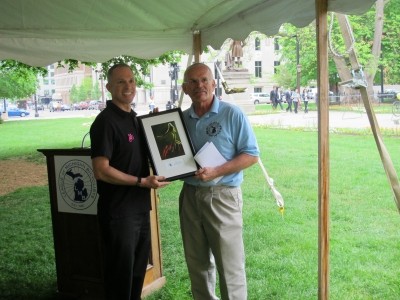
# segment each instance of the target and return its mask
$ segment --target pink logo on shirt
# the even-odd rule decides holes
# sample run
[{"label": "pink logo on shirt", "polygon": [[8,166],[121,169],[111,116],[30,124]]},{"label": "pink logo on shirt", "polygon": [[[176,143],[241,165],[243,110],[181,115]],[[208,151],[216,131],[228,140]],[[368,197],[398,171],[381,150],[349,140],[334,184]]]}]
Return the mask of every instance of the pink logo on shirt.
[{"label": "pink logo on shirt", "polygon": [[133,142],[134,138],[133,134],[129,133],[128,136],[128,140],[130,143]]}]

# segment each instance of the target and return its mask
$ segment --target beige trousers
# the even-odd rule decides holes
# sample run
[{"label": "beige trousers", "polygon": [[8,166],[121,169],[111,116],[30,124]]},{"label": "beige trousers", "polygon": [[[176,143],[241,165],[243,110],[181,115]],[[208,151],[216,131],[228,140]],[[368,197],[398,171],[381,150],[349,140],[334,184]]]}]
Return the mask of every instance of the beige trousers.
[{"label": "beige trousers", "polygon": [[242,195],[240,187],[217,186],[213,187],[196,187],[184,183],[180,196],[180,204],[179,209],[181,230],[186,261],[190,277],[193,297],[197,300],[213,300],[218,299],[215,294],[216,276],[216,269],[218,270],[221,296],[222,300],[247,300],[247,290],[245,270],[245,258],[242,234],[243,225],[242,216]]}]

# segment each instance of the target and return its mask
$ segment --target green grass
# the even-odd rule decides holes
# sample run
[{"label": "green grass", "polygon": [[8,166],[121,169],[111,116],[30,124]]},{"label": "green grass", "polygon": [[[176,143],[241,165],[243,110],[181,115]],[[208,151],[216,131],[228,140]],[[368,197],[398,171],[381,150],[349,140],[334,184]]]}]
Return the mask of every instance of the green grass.
[{"label": "green grass", "polygon": [[[25,120],[4,122],[0,127],[1,144],[0,145],[0,159],[5,159],[13,157],[22,157],[34,160],[43,159],[42,154],[38,153],[36,149],[50,149],[64,147],[66,148],[81,147],[84,135],[89,132],[90,126],[94,119],[93,117],[90,118],[77,118],[63,119],[41,120]],[[88,146],[87,140],[85,140],[85,146]]]},{"label": "green grass", "polygon": [[[255,130],[262,153],[260,157],[285,201],[285,212],[282,218],[257,164],[245,171],[245,182],[242,186],[244,199],[244,233],[249,300],[290,299],[318,299],[318,147],[317,132],[256,127]],[[399,275],[400,271],[400,218],[372,135],[346,134],[330,134],[330,269],[329,292],[331,300],[386,299],[398,299],[400,294]],[[28,187],[0,197],[0,299],[51,299],[55,296],[56,280],[48,191],[47,187]],[[160,226],[164,275],[168,282],[161,290],[148,297],[149,300],[181,300],[190,299],[190,287],[180,237],[178,214],[178,198],[181,182],[177,181],[160,191]],[[39,148],[63,148],[80,146],[81,140],[88,128],[83,126],[85,119],[43,121],[41,126],[35,127],[37,121],[6,122],[0,126],[1,137],[12,135],[12,131],[26,132],[27,128],[35,139],[27,138],[28,146],[18,138],[5,150],[2,143],[0,147],[0,159],[15,157],[30,157]],[[399,175],[400,171],[400,136],[384,136],[384,141]],[[51,127],[61,129],[81,130],[75,134],[65,131],[62,137],[55,131],[45,137],[40,134]],[[20,125],[25,125],[25,130],[19,129]]]}]

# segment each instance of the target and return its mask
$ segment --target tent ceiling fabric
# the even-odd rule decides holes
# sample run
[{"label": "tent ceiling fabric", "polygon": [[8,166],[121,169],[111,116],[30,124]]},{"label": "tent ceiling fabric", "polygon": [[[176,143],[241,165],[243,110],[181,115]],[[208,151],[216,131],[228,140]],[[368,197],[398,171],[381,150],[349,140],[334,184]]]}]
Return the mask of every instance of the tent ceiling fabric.
[{"label": "tent ceiling fabric", "polygon": [[[171,1],[159,0],[136,1],[122,0],[67,0],[38,0],[34,1],[20,0],[1,0],[0,23],[0,60],[13,59],[35,66],[46,66],[57,61],[69,58],[83,61],[102,62],[119,55],[128,55],[143,58],[153,58],[171,50],[181,50],[187,53],[192,53],[192,33],[197,30],[202,33],[202,47],[209,45],[217,50],[227,38],[243,40],[254,30],[270,35],[276,34],[283,23],[291,23],[299,27],[306,26],[315,19],[315,0],[200,0],[196,1],[178,0]],[[328,10],[348,14],[360,14],[369,9],[376,0],[328,0]]]}]

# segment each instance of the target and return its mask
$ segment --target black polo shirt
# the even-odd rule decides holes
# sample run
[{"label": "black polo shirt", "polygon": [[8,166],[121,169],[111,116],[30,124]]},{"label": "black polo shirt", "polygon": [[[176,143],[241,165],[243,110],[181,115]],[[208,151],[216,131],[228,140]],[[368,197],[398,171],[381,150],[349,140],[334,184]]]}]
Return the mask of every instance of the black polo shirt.
[{"label": "black polo shirt", "polygon": [[[133,110],[129,113],[122,110],[110,101],[107,101],[107,107],[97,116],[90,129],[91,145],[91,157],[106,156],[109,160],[111,166],[125,173],[141,177],[147,177],[149,173],[148,153],[145,144],[145,139],[141,132],[136,118],[136,114]],[[115,185],[98,180],[97,183],[99,198],[98,205],[98,215],[104,217],[119,218],[149,211],[151,207],[150,196],[150,189],[133,186]]]}]

